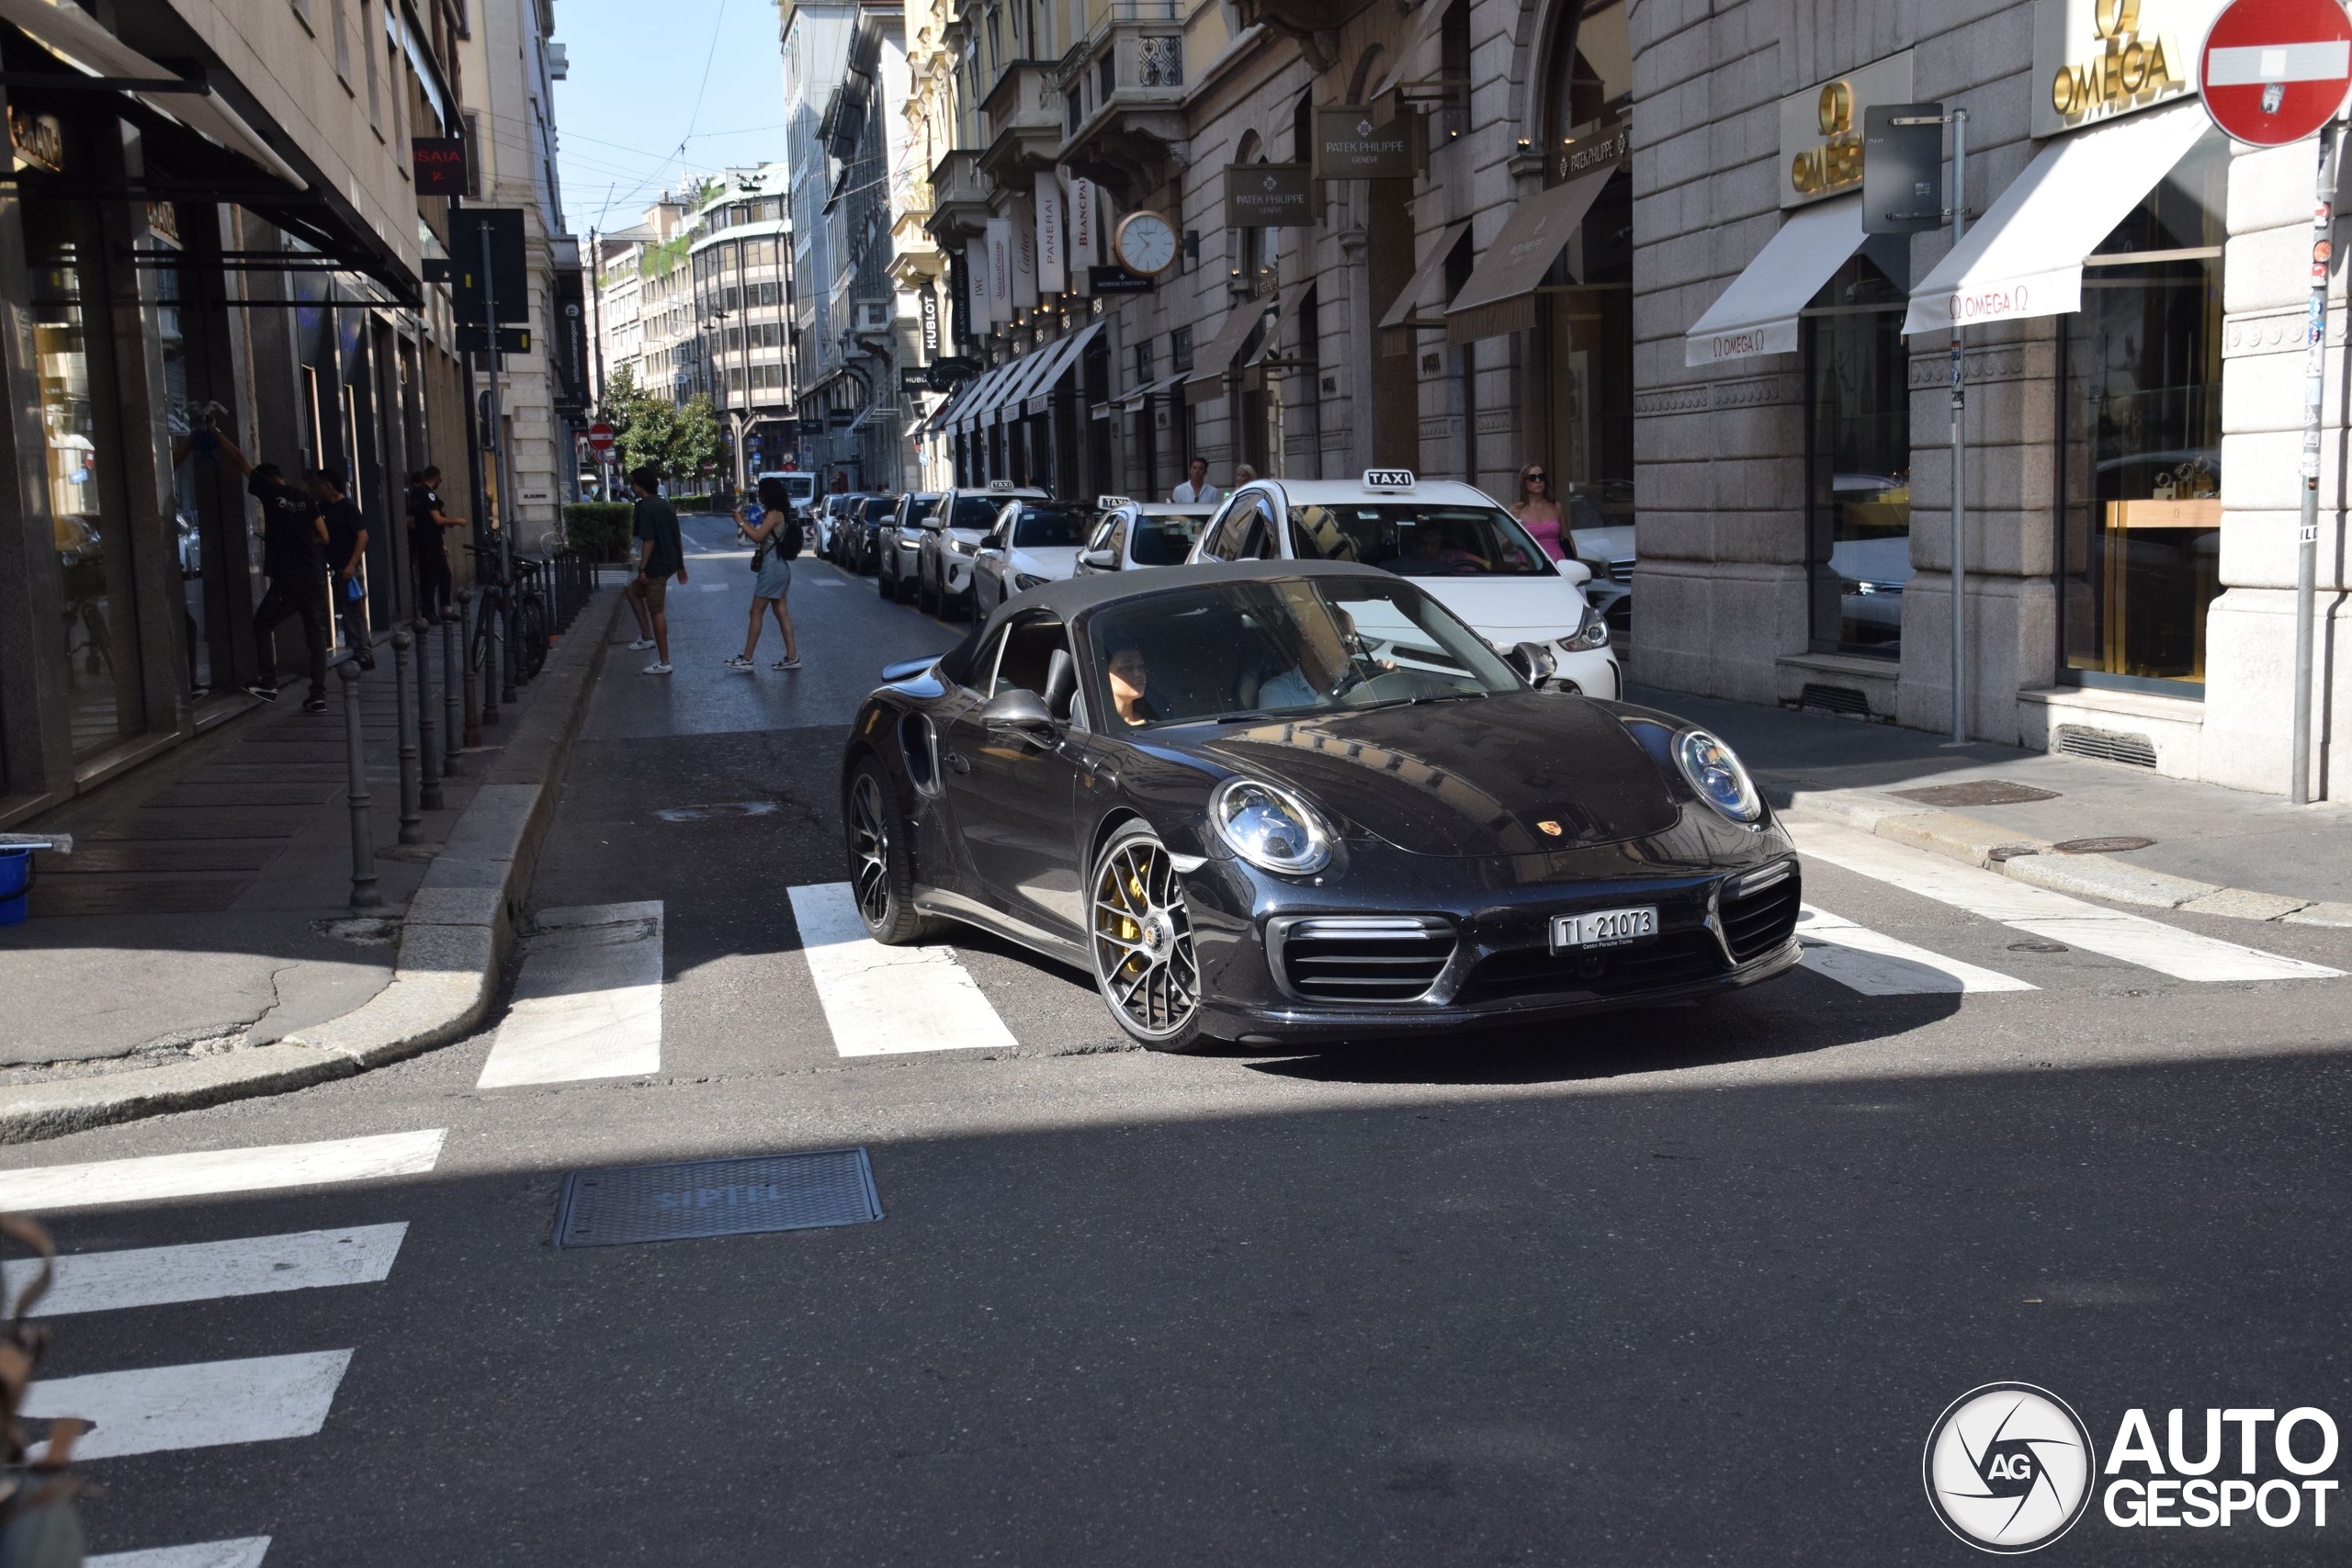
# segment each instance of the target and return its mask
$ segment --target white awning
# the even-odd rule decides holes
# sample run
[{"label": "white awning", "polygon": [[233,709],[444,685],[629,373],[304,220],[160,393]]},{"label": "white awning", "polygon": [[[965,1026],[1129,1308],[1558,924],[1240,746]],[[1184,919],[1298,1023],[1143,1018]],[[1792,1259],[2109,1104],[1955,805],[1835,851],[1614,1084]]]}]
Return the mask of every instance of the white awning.
[{"label": "white awning", "polygon": [[1051,393],[1063,376],[1070,370],[1088,345],[1101,331],[1103,323],[1098,321],[1089,323],[1085,328],[1058,341],[1048,350],[1054,356],[1041,367],[1027,386],[1026,413],[1033,415],[1046,412],[1050,403]]},{"label": "white awning", "polygon": [[1862,197],[1858,193],[1799,209],[1789,217],[1753,259],[1686,334],[1686,367],[1695,367],[1765,355],[1795,352],[1799,345],[1799,313],[1864,243]]},{"label": "white awning", "polygon": [[957,417],[956,428],[960,431],[969,431],[986,415],[991,412],[1001,396],[1008,381],[1023,362],[1015,359],[989,368],[973,384],[973,389]]},{"label": "white awning", "polygon": [[1124,412],[1131,412],[1138,408],[1146,398],[1166,393],[1183,380],[1188,373],[1182,371],[1175,371],[1169,375],[1139,384],[1118,397],[1116,406]]},{"label": "white awning", "polygon": [[2080,308],[2083,260],[2171,170],[2211,125],[2201,103],[2194,100],[2143,112],[2048,142],[1956,246],[1913,290],[1904,329],[1905,335],[1949,333],[1956,315],[1962,325],[2073,312]]}]

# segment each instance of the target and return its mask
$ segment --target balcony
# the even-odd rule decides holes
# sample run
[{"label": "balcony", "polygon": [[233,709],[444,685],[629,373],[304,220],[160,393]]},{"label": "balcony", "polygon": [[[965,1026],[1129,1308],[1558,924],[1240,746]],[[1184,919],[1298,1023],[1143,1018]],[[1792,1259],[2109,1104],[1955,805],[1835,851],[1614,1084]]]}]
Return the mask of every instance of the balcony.
[{"label": "balcony", "polygon": [[1104,186],[1122,206],[1133,205],[1165,182],[1171,162],[1185,162],[1189,126],[1183,106],[1187,79],[1183,40],[1173,0],[1114,0],[1109,17],[1066,55],[1060,73],[1066,135],[1058,158],[1077,174]]},{"label": "balcony", "polygon": [[1263,25],[1270,32],[1296,40],[1306,62],[1318,72],[1330,70],[1339,62],[1339,35],[1342,27],[1368,7],[1369,0],[1236,0],[1236,7],[1241,26]]},{"label": "balcony", "polygon": [[988,202],[989,186],[978,170],[978,154],[969,149],[959,149],[949,152],[932,171],[929,182],[933,207],[925,227],[943,245],[981,234],[990,214]]},{"label": "balcony", "polygon": [[1022,60],[1007,66],[979,105],[988,142],[978,158],[978,171],[1003,189],[1024,188],[1035,172],[1052,168],[1065,134],[1062,100],[1051,64]]}]

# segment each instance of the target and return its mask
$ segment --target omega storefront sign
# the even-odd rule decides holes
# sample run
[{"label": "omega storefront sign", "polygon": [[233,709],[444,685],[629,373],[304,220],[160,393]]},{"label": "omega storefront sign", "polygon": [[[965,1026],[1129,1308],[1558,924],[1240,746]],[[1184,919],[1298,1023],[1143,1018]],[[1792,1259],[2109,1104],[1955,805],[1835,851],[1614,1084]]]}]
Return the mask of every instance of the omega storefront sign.
[{"label": "omega storefront sign", "polygon": [[2035,14],[2034,92],[2030,131],[2035,138],[2052,136],[2195,93],[2197,51],[2225,0],[2039,0]]},{"label": "omega storefront sign", "polygon": [[1780,100],[1781,209],[1796,208],[1860,189],[1862,171],[1864,110],[1876,104],[1913,101],[1913,54],[1909,50],[1866,65],[1844,76]]}]

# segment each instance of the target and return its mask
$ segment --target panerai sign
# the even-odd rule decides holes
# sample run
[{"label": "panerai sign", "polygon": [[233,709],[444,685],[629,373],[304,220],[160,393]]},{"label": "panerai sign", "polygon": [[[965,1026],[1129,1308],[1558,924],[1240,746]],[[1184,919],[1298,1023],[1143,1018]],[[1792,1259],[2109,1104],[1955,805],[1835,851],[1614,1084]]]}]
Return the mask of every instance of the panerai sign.
[{"label": "panerai sign", "polygon": [[1781,99],[1781,208],[1793,208],[1860,189],[1862,176],[1864,110],[1875,104],[1910,102],[1913,89],[1912,52],[1907,51],[1865,65],[1847,75]]},{"label": "panerai sign", "polygon": [[2224,0],[2041,0],[2036,11],[2035,80],[2039,85],[2032,103],[2032,134],[2039,138],[2109,118],[2194,92],[2197,49]]}]

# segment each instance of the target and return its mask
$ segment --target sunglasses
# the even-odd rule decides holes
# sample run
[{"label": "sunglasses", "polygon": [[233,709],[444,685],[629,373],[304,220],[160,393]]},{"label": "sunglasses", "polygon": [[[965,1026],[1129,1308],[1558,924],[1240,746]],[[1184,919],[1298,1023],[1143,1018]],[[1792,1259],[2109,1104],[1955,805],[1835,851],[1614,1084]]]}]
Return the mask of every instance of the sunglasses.
[{"label": "sunglasses", "polygon": [[1547,476],[1540,471],[1526,475],[1527,482],[1548,482]]}]

